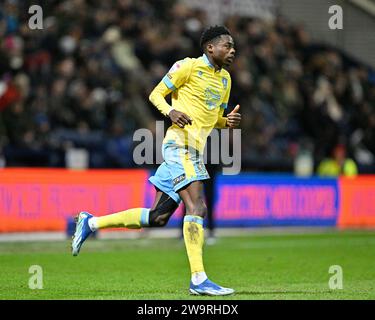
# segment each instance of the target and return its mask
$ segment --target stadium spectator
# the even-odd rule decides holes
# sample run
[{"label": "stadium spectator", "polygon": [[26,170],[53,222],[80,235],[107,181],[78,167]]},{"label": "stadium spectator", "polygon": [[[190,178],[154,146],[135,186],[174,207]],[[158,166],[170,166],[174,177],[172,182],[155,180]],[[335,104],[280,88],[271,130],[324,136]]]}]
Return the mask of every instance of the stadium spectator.
[{"label": "stadium spectator", "polygon": [[323,160],[319,165],[317,169],[317,175],[324,177],[336,177],[341,175],[346,176],[353,177],[357,175],[358,171],[357,167],[354,161],[346,156],[346,150],[345,145],[339,144],[335,146],[332,152],[332,157]]},{"label": "stadium spectator", "polygon": [[[44,30],[32,30],[28,28],[28,9],[33,1],[7,1],[0,2],[0,144],[8,165],[65,166],[64,156],[67,145],[85,147],[96,161],[90,161],[91,167],[109,167],[113,165],[113,148],[106,147],[108,139],[113,139],[113,129],[116,123],[122,123],[124,140],[137,128],[148,128],[154,130],[155,120],[161,120],[160,115],[150,106],[147,97],[158,80],[175,61],[186,56],[195,57],[200,55],[195,46],[207,20],[205,13],[197,9],[192,9],[177,1],[124,0],[113,2],[68,0],[43,2]],[[233,75],[231,104],[241,104],[244,116],[242,134],[248,138],[242,145],[242,169],[293,172],[294,150],[304,141],[311,141],[315,165],[323,160],[329,150],[343,137],[352,150],[359,172],[375,173],[375,141],[373,137],[375,119],[375,71],[335,49],[313,42],[303,26],[291,24],[281,16],[271,20],[231,16],[224,21],[236,39],[237,58],[230,71]],[[123,155],[123,159],[116,159],[117,166],[129,166],[128,155]],[[90,141],[89,145],[81,142],[82,135]],[[98,152],[104,153],[98,161]],[[21,129],[15,132],[16,125]]]}]

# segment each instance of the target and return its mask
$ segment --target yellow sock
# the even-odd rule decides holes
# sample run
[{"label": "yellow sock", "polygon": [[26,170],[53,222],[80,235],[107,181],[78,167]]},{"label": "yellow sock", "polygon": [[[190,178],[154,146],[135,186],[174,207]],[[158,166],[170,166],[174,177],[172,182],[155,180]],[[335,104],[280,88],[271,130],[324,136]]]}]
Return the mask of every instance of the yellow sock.
[{"label": "yellow sock", "polygon": [[136,208],[104,216],[98,217],[96,223],[98,229],[109,228],[118,228],[123,227],[131,229],[138,229],[148,225],[149,221],[149,209],[141,208]]},{"label": "yellow sock", "polygon": [[204,230],[203,227],[203,218],[198,216],[190,215],[186,215],[184,219],[183,230],[185,244],[192,274],[199,272],[204,272],[203,259]]}]

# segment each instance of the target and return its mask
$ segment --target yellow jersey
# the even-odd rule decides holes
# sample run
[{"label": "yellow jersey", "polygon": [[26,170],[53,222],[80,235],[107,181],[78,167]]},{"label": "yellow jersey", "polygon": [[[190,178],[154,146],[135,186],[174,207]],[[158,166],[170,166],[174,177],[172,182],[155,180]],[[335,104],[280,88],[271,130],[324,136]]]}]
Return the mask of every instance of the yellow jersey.
[{"label": "yellow jersey", "polygon": [[229,73],[224,69],[216,70],[205,54],[198,58],[186,58],[176,62],[151,93],[149,99],[163,114],[168,115],[171,107],[166,101],[165,97],[172,92],[172,108],[188,115],[192,120],[192,124],[181,128],[177,124],[172,124],[168,129],[163,142],[173,141],[182,146],[188,146],[198,150],[202,155],[208,137],[213,128],[226,128],[226,117],[223,116],[224,111],[227,107],[229,99],[231,86],[231,78]]}]

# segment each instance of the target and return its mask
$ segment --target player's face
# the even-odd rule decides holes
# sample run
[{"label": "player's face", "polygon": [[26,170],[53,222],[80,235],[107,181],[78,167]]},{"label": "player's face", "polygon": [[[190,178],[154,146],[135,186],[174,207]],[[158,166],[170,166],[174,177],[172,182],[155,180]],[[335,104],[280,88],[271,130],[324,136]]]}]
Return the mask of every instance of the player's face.
[{"label": "player's face", "polygon": [[219,40],[215,43],[213,44],[212,49],[212,56],[215,62],[220,66],[228,66],[233,62],[235,55],[234,43],[233,38],[229,35],[222,35]]}]

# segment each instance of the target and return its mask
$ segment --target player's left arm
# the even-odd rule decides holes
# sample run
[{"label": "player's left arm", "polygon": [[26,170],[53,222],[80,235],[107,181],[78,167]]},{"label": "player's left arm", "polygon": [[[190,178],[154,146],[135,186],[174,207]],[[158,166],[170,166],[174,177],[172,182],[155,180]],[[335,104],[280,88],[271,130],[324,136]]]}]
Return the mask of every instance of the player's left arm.
[{"label": "player's left arm", "polygon": [[215,125],[215,128],[221,129],[228,128],[235,128],[239,126],[240,124],[241,118],[241,114],[237,113],[240,107],[238,104],[226,117],[223,116],[224,112],[227,107],[229,99],[231,87],[231,80],[229,76],[229,82],[228,80],[227,88],[223,101],[222,105],[220,107],[220,111],[218,119]]},{"label": "player's left arm", "polygon": [[235,128],[239,127],[241,120],[241,115],[238,111],[240,107],[239,103],[227,116],[227,126],[230,128]]}]

